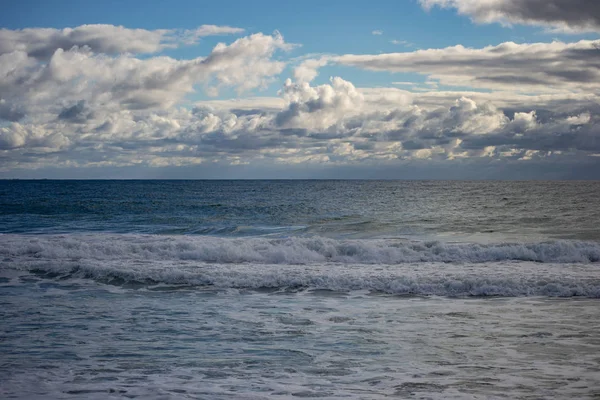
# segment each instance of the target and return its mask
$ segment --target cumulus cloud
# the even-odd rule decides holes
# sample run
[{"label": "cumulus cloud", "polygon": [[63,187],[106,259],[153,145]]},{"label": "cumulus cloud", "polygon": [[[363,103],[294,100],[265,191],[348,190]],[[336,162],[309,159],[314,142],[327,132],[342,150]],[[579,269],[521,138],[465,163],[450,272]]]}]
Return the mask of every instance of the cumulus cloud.
[{"label": "cumulus cloud", "polygon": [[555,91],[588,91],[600,88],[600,59],[596,46],[600,45],[600,41],[583,40],[575,43],[554,42],[550,43],[518,44],[509,42],[477,49],[465,47],[461,45],[439,49],[420,50],[412,52],[391,53],[372,55],[357,55],[349,54],[331,58],[332,62],[375,71],[404,72],[415,72],[427,75],[432,79],[446,85],[503,90],[513,90],[544,92]]},{"label": "cumulus cloud", "polygon": [[217,86],[235,86],[241,91],[264,86],[269,81],[269,77],[280,74],[285,66],[284,62],[273,60],[271,57],[276,50],[291,50],[295,46],[285,42],[282,35],[278,32],[272,35],[255,34],[237,40],[230,45],[219,43],[208,57],[200,62],[201,67],[211,73],[217,82]]},{"label": "cumulus cloud", "polygon": [[39,118],[24,122],[15,122],[0,128],[0,165],[3,170],[14,168],[42,168],[50,166],[106,167],[129,166],[164,167],[202,164],[237,165],[381,165],[392,162],[427,161],[433,163],[481,159],[523,162],[550,159],[563,161],[568,157],[579,159],[600,153],[598,139],[600,107],[594,98],[571,95],[520,96],[516,99],[488,93],[413,93],[391,88],[360,89],[342,78],[333,77],[328,84],[311,86],[308,82],[286,81],[278,99],[263,99],[202,102],[192,109],[173,107],[162,109],[93,109],[87,101],[65,103],[48,119]]},{"label": "cumulus cloud", "polygon": [[69,138],[58,130],[47,130],[44,126],[33,124],[24,125],[19,123],[14,123],[0,129],[0,150],[25,149],[29,150],[40,149],[44,152],[51,151],[64,147],[70,144]]},{"label": "cumulus cloud", "polygon": [[287,104],[286,108],[276,115],[276,125],[289,128],[294,127],[315,130],[327,129],[340,120],[342,116],[355,111],[361,107],[364,99],[361,93],[357,91],[353,84],[338,77],[331,78],[331,85],[328,84],[312,87],[307,83],[294,84],[290,79],[287,80],[281,93]]},{"label": "cumulus cloud", "polygon": [[[251,91],[263,89],[283,73],[287,64],[277,56],[293,48],[277,31],[272,36],[259,33],[216,45],[206,56],[185,60],[159,55],[140,57],[130,51],[137,45],[133,40],[128,51],[87,40],[85,45],[73,40],[64,46],[14,47],[0,55],[0,171],[8,175],[12,170],[87,167],[103,168],[138,167],[177,167],[198,165],[301,166],[377,166],[408,162],[431,163],[471,160],[491,160],[515,163],[545,160],[583,160],[599,154],[600,106],[597,95],[600,61],[592,41],[520,45],[510,43],[474,50],[458,46],[445,49],[374,55],[310,56],[297,63],[276,97],[259,97]],[[339,76],[322,85],[311,84],[321,68],[334,63],[374,70],[423,73],[440,84],[490,88],[496,91],[435,91],[411,92],[397,88],[362,88]],[[191,104],[188,95],[199,89],[213,95],[225,88],[251,94],[248,98],[205,100]],[[177,43],[214,33],[237,33],[236,28],[205,26],[198,31],[178,32]],[[142,52],[152,52],[167,44],[163,37]],[[514,92],[515,82],[523,93]],[[545,86],[553,81],[551,91]]]},{"label": "cumulus cloud", "polygon": [[294,69],[294,77],[296,81],[303,82],[310,82],[318,76],[318,72],[319,68],[326,66],[329,62],[329,56],[323,56],[317,59],[309,59],[305,60],[299,65]]},{"label": "cumulus cloud", "polygon": [[133,29],[118,26],[103,24],[93,24],[91,25],[83,25],[73,28],[56,29],[52,28],[29,28],[18,30],[0,29],[0,55],[15,52],[21,52],[32,58],[40,60],[48,60],[58,48],[66,51],[76,47],[85,47],[96,53],[114,54],[129,53],[154,53],[169,47],[177,47],[180,43],[192,44],[202,37],[208,36],[241,33],[244,29],[226,26],[204,25],[196,29],[183,31],[164,29],[155,30]]},{"label": "cumulus cloud", "polygon": [[419,0],[422,6],[427,9],[437,6],[445,8],[455,8],[461,14],[469,16],[478,23],[500,23],[505,25],[516,24],[522,24],[540,26],[567,33],[586,32],[600,32],[600,2],[593,0]]},{"label": "cumulus cloud", "polygon": [[230,163],[244,163],[239,154],[274,145],[273,134],[262,133],[264,116],[230,110],[207,112],[193,112],[180,106],[186,95],[201,87],[211,94],[225,87],[241,91],[263,88],[284,69],[285,62],[274,59],[274,52],[288,50],[292,47],[280,34],[266,35],[260,33],[238,39],[229,44],[219,43],[207,56],[189,60],[179,60],[165,56],[139,58],[132,54],[96,54],[88,47],[55,50],[47,61],[41,61],[21,50],[0,55],[0,170],[47,168],[51,166],[68,167],[166,166],[189,165],[220,160]]},{"label": "cumulus cloud", "polygon": [[[166,109],[175,105],[199,86],[212,94],[224,87],[231,87],[241,92],[265,86],[284,69],[285,63],[272,58],[276,51],[290,48],[281,35],[255,34],[238,39],[229,45],[222,43],[218,44],[208,56],[189,60],[179,60],[164,56],[141,59],[129,54],[110,56],[94,53],[87,48],[57,49],[47,62],[40,62],[20,51],[0,55],[0,91],[2,98],[0,105],[0,118],[15,121],[23,117],[26,109],[31,116],[34,112],[39,120],[47,115],[73,121],[88,117],[92,111],[99,115],[123,109],[133,110]],[[87,111],[78,110],[84,103]]]}]

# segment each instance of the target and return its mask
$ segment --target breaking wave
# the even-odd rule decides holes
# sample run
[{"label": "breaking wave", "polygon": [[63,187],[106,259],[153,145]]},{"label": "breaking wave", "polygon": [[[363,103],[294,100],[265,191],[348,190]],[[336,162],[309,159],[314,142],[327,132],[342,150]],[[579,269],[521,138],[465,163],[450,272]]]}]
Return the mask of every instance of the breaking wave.
[{"label": "breaking wave", "polygon": [[367,264],[394,264],[428,262],[459,263],[480,263],[502,261],[530,261],[544,263],[594,263],[600,261],[600,244],[594,242],[562,241],[535,243],[461,244],[451,244],[440,242],[410,242],[390,239],[338,240],[320,237],[260,238],[242,238],[238,239],[195,236],[123,235],[98,234],[88,235],[57,235],[33,236],[0,234],[0,256],[6,259],[25,258],[63,259],[128,260],[191,260],[208,263],[225,263],[308,264],[325,262]]},{"label": "breaking wave", "polygon": [[[32,273],[42,279],[60,280],[83,279],[119,286],[152,288],[157,285],[197,286],[221,289],[318,290],[345,291],[362,290],[399,295],[477,296],[518,296],[587,297],[600,298],[600,276],[596,262],[600,261],[600,245],[590,242],[563,241],[540,243],[478,245],[474,244],[416,243],[394,240],[337,240],[321,238],[294,238],[280,239],[248,238],[242,239],[146,235],[95,235],[50,235],[46,236],[0,235],[0,271],[19,270],[23,273]],[[3,278],[4,285],[15,280]]]},{"label": "breaking wave", "polygon": [[[408,265],[401,267],[346,266],[342,265],[317,265],[209,264],[200,265],[188,263],[176,264],[168,263],[124,264],[116,262],[106,263],[92,263],[88,262],[55,263],[43,262],[28,263],[28,270],[41,278],[54,279],[63,282],[73,279],[90,279],[101,283],[139,289],[169,286],[195,286],[219,289],[275,290],[279,291],[322,290],[347,292],[357,290],[398,295],[431,295],[455,297],[478,296],[497,296],[514,297],[525,296],[580,297],[600,298],[600,280],[596,271],[569,269],[567,274],[561,274],[556,268],[565,268],[563,264],[527,264],[499,265],[499,270],[482,265],[451,265],[435,263],[423,264],[418,268]],[[531,268],[537,265],[544,268]]]}]

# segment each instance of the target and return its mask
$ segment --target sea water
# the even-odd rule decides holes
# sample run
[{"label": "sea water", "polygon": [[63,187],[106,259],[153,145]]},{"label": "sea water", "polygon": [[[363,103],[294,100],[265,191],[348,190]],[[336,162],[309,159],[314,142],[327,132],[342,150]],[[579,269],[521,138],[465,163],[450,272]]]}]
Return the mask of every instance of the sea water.
[{"label": "sea water", "polygon": [[0,398],[117,398],[282,399],[302,397],[374,399],[379,398],[472,399],[491,398],[595,398],[600,392],[600,182],[298,181],[0,181]]}]

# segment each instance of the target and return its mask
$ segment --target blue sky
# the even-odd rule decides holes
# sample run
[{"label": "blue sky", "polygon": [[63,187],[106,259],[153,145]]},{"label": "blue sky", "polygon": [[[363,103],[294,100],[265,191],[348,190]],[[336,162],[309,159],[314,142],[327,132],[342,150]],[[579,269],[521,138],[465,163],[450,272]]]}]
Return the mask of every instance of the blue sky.
[{"label": "blue sky", "polygon": [[[527,164],[541,168],[552,160],[576,168],[595,167],[600,152],[596,122],[598,65],[591,55],[600,33],[600,9],[594,1],[540,0],[501,0],[487,5],[463,0],[417,0],[368,2],[332,1],[283,2],[279,1],[39,1],[25,0],[4,5],[0,20],[0,72],[7,74],[0,95],[0,177],[37,176],[59,168],[61,177],[76,167],[102,175],[102,170],[147,171],[150,176],[165,167],[176,176],[178,167],[205,170],[211,176],[226,168],[267,177],[269,169],[314,171],[362,170],[369,176],[390,166],[403,176],[411,162],[444,172],[453,167],[462,172],[470,165],[506,165],[517,170]],[[204,25],[213,30],[188,41],[180,38]],[[213,49],[221,42],[226,47],[227,59],[205,65],[220,53]],[[313,73],[300,75],[303,66]]]}]

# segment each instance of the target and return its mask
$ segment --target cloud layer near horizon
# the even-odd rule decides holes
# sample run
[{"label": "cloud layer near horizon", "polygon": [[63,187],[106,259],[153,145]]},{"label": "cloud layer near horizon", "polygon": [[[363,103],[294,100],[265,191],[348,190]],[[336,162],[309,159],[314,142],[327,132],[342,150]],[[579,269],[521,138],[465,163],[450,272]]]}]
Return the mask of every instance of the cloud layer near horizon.
[{"label": "cloud layer near horizon", "polygon": [[[160,55],[141,57],[168,47],[189,44],[207,35],[242,33],[242,29],[207,25],[191,31],[144,31],[106,25],[86,26],[60,30],[0,30],[0,172],[54,167],[179,167],[202,164],[267,166],[361,166],[377,168],[399,162],[462,163],[466,160],[488,160],[492,162],[543,162],[578,163],[600,155],[599,126],[600,57],[593,41],[516,44],[511,42],[479,49],[455,47],[388,54],[323,56],[294,63],[278,57],[293,48],[278,32],[271,35],[256,33],[216,45],[208,55],[185,61]],[[360,88],[340,77],[333,77],[327,84],[311,84],[322,67],[331,63],[378,71],[417,72],[442,85],[493,90],[489,93],[472,91],[425,91],[420,93],[391,88]],[[213,96],[228,87],[246,98],[190,103],[187,96],[200,89]],[[294,66],[292,77],[282,84],[278,97],[251,97],[252,93],[281,78],[287,65]]]}]

